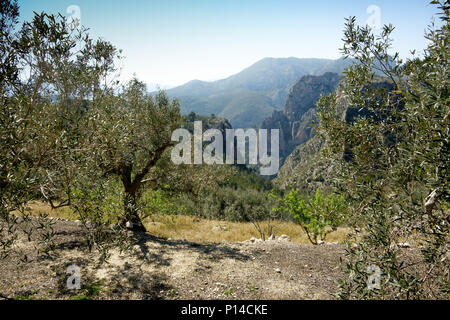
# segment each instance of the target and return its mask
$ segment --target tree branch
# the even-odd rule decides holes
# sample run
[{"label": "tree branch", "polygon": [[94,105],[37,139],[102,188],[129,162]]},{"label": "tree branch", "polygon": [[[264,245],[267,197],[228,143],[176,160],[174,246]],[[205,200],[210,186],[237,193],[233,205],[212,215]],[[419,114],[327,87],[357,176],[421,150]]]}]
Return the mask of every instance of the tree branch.
[{"label": "tree branch", "polygon": [[137,174],[133,180],[130,186],[132,190],[136,191],[139,186],[141,185],[142,181],[147,174],[150,170],[156,163],[161,157],[165,150],[169,147],[173,145],[173,143],[171,142],[167,142],[161,146],[154,152],[153,156],[147,163],[140,173]]}]

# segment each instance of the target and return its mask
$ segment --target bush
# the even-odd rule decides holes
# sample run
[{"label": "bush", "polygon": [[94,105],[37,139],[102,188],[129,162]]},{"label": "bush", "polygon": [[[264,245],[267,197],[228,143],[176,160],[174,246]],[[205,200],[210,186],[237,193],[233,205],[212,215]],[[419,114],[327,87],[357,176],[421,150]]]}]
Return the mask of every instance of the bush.
[{"label": "bush", "polygon": [[149,217],[156,214],[171,215],[176,215],[178,214],[187,215],[191,213],[191,208],[192,204],[185,205],[189,202],[189,199],[185,197],[179,196],[171,196],[170,192],[166,190],[156,189],[157,190],[147,189],[143,194],[138,206],[143,217]]},{"label": "bush", "polygon": [[263,220],[269,217],[271,213],[271,207],[266,193],[265,192],[252,189],[245,189],[239,188],[235,189],[230,187],[220,187],[213,193],[203,193],[197,201],[199,208],[198,214],[204,218],[217,219],[240,222],[247,222],[255,220]]},{"label": "bush", "polygon": [[321,241],[324,241],[328,233],[336,230],[343,222],[347,214],[348,208],[343,195],[330,194],[326,196],[322,194],[320,187],[316,192],[314,197],[307,197],[306,200],[301,196],[297,190],[293,190],[286,195],[282,200],[282,206],[274,210],[288,212],[301,227],[307,235],[310,242],[316,245]]}]

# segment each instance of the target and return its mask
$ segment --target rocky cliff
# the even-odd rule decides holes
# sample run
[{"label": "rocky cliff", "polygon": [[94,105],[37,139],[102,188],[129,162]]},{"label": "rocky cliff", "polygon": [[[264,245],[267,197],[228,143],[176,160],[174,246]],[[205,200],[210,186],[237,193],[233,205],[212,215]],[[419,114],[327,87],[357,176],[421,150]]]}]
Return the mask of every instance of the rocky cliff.
[{"label": "rocky cliff", "polygon": [[326,73],[320,76],[307,75],[301,78],[296,82],[290,90],[283,111],[274,111],[271,117],[265,119],[260,128],[269,129],[280,129],[280,156],[283,160],[293,151],[295,147],[309,140],[313,136],[312,127],[312,122],[316,119],[315,114],[315,104],[321,95],[326,95],[336,90],[340,77],[337,73]]},{"label": "rocky cliff", "polygon": [[[294,150],[288,155],[279,171],[278,176],[274,179],[274,183],[282,189],[293,187],[299,190],[303,193],[312,194],[320,186],[325,189],[329,186],[333,172],[336,168],[336,164],[322,155],[321,150],[324,144],[319,136],[315,135],[307,141],[296,146]],[[362,106],[351,106],[343,90],[343,82],[337,85],[336,91],[338,113],[342,119],[348,123],[354,122],[357,117],[370,117],[374,119],[380,119],[384,116],[374,112],[370,112]],[[394,85],[388,81],[379,78],[370,85],[379,89],[378,97],[370,97],[380,99],[389,95],[389,92],[395,89]],[[345,160],[345,153],[343,153],[343,160]]]}]

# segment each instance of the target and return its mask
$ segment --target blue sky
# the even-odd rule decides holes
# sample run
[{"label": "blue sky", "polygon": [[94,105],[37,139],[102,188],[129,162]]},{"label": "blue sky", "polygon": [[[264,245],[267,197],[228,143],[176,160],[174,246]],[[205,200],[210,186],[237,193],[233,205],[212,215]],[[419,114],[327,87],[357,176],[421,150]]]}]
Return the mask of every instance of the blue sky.
[{"label": "blue sky", "polygon": [[134,74],[150,85],[158,84],[164,87],[179,85],[193,79],[214,80],[227,77],[238,72],[265,57],[338,58],[345,17],[356,16],[362,25],[376,12],[367,13],[367,8],[374,5],[379,8],[381,24],[391,23],[396,26],[394,48],[406,57],[411,49],[423,50],[427,45],[423,35],[436,9],[423,0],[312,0],[229,0],[225,1],[205,0],[78,0],[38,0],[19,0],[21,19],[28,20],[32,18],[33,11],[63,14],[70,17],[67,8],[72,5],[80,7],[81,23],[90,29],[92,37],[100,37],[111,42],[123,51],[124,57],[122,79],[128,79]]}]

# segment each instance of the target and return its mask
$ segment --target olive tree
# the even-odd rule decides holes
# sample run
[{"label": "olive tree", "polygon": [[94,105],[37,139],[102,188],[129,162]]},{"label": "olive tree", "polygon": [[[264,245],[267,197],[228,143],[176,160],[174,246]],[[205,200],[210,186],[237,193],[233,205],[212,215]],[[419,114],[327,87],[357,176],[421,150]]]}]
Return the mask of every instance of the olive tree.
[{"label": "olive tree", "polygon": [[[2,256],[7,255],[21,230],[31,239],[31,234],[36,230],[49,250],[52,246],[51,235],[51,224],[45,224],[49,230],[43,232],[42,220],[37,221],[27,218],[26,204],[31,200],[43,200],[49,203],[53,208],[72,205],[75,196],[74,187],[92,179],[97,173],[89,169],[91,147],[87,140],[90,114],[89,110],[112,91],[114,86],[115,60],[120,58],[120,52],[107,42],[100,40],[92,40],[85,29],[71,31],[64,17],[37,13],[32,20],[17,26],[18,8],[17,3],[13,1],[1,1],[1,37],[0,54],[2,62],[0,69],[1,82],[0,107],[0,190],[1,236]],[[17,224],[17,211],[21,212],[28,224]],[[98,185],[103,181],[94,179]]]},{"label": "olive tree", "polygon": [[[449,120],[450,116],[449,85],[449,17],[450,7],[447,1],[432,1],[439,9],[440,25],[432,25],[426,34],[430,44],[421,57],[414,57],[403,62],[398,54],[391,52],[393,26],[387,24],[378,35],[368,27],[357,26],[355,18],[348,18],[344,35],[343,55],[356,58],[358,63],[348,69],[337,93],[321,99],[318,105],[319,130],[326,143],[326,153],[338,164],[335,178],[338,187],[345,191],[352,204],[354,234],[348,252],[346,271],[349,277],[341,283],[341,298],[447,298],[450,291],[448,251],[449,231]],[[414,242],[418,248],[417,254],[407,257],[402,247],[403,240]],[[377,285],[369,285],[375,269],[379,271]],[[351,118],[345,116],[351,110],[356,110]]]},{"label": "olive tree", "polygon": [[146,92],[145,84],[134,79],[120,89],[119,94],[111,93],[99,103],[95,103],[91,111],[89,127],[90,136],[89,143],[91,145],[90,154],[94,157],[96,165],[108,176],[113,176],[120,179],[124,192],[123,198],[124,212],[120,224],[136,230],[145,230],[138,213],[137,201],[140,194],[142,184],[157,177],[151,174],[157,163],[162,157],[165,151],[173,144],[171,140],[172,131],[180,124],[179,104],[176,100],[171,102],[163,91],[154,96]]}]

